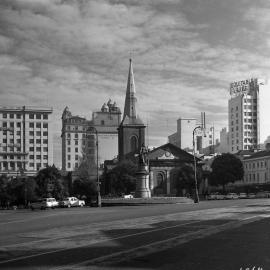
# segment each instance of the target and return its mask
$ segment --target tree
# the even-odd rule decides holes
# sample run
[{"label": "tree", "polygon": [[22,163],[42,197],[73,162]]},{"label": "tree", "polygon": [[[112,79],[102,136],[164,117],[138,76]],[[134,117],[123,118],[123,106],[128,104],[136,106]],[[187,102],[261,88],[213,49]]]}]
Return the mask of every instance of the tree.
[{"label": "tree", "polygon": [[57,199],[61,199],[67,195],[67,191],[63,183],[61,175],[58,169],[53,165],[54,166],[49,166],[39,171],[36,177],[37,187],[37,192],[40,197],[49,197],[51,196],[56,198]]},{"label": "tree", "polygon": [[240,180],[243,178],[244,174],[243,164],[242,164],[241,160],[236,157],[235,155],[228,153],[227,153],[216,157],[211,165],[212,171],[210,174],[209,181],[210,179],[210,184],[216,186],[221,185],[223,188],[224,193],[226,184],[230,183],[234,183],[235,181]]},{"label": "tree", "polygon": [[136,177],[135,175],[137,171],[137,165],[132,162],[133,161],[127,160],[125,160],[121,162],[117,164],[118,165],[108,172],[106,174],[104,177],[109,183],[110,188],[112,193],[114,194],[118,194],[118,195],[123,193],[127,194],[131,192],[135,191],[136,185]]},{"label": "tree", "polygon": [[10,197],[8,193],[8,177],[7,179],[6,175],[1,175],[0,178],[0,207],[2,208],[7,207],[8,203],[9,200],[10,202]]},{"label": "tree", "polygon": [[[189,194],[192,194],[194,189],[195,189],[195,185],[194,168],[193,166],[185,164],[179,168],[177,168],[175,173],[176,177],[176,184],[177,196],[180,196],[182,192],[183,189],[187,190]],[[199,185],[202,177],[202,171],[200,167],[197,167],[197,175],[198,187]]]}]

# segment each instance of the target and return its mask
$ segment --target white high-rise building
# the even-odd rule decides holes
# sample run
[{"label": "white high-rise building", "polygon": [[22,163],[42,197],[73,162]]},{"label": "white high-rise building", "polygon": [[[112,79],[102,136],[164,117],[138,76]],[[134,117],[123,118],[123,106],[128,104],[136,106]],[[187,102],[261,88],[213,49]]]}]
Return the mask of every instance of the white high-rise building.
[{"label": "white high-rise building", "polygon": [[270,101],[270,92],[268,87],[261,81],[257,79],[250,79],[231,83],[230,86],[230,93],[231,97],[228,103],[229,111],[229,152],[234,153],[240,150],[247,150],[260,149],[260,145],[265,141],[268,135],[270,135],[269,115]]},{"label": "white high-rise building", "polygon": [[53,153],[52,130],[50,118],[53,110],[51,108],[43,107],[23,106],[21,107],[0,107],[0,174],[17,175],[23,173],[27,175],[34,175],[41,169],[53,164]]}]

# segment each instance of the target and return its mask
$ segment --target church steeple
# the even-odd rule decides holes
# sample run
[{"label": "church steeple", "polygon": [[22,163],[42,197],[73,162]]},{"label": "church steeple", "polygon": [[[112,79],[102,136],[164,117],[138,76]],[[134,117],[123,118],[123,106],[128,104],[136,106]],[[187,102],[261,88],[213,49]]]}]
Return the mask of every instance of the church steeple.
[{"label": "church steeple", "polygon": [[130,63],[129,66],[129,70],[127,84],[126,95],[125,100],[125,104],[123,117],[124,119],[126,115],[127,116],[130,118],[137,118],[136,109],[136,104],[137,100],[135,96],[136,91],[135,90],[135,86],[133,70],[132,63],[132,59],[129,59]]}]

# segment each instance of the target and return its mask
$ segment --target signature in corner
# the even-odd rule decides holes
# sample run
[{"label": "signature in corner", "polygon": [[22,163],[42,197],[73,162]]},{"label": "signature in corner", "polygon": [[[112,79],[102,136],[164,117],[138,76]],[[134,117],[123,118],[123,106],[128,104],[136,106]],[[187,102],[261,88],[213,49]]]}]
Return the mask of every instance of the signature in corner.
[{"label": "signature in corner", "polygon": [[240,270],[263,270],[263,268],[262,267],[258,267],[254,266],[252,267],[248,267],[242,268],[241,266]]}]

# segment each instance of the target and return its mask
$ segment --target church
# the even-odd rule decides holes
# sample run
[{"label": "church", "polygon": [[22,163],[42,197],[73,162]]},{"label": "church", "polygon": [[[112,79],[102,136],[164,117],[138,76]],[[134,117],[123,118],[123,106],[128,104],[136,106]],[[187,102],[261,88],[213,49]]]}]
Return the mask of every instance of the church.
[{"label": "church", "polygon": [[[176,195],[176,186],[177,170],[184,166],[189,166],[193,167],[194,161],[194,156],[172,144],[168,143],[158,147],[147,153],[149,176],[149,186],[152,196],[159,195],[161,196]],[[128,159],[137,162],[137,157],[141,148],[145,143],[145,129],[146,127],[142,120],[138,115],[136,108],[137,102],[134,76],[132,62],[130,58],[129,63],[129,68],[125,100],[123,116],[122,120],[118,128],[118,161],[123,161]],[[116,164],[116,161],[105,161],[105,170],[113,168]],[[196,158],[196,162],[198,162],[199,158]]]}]

